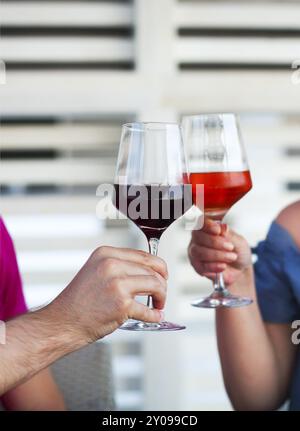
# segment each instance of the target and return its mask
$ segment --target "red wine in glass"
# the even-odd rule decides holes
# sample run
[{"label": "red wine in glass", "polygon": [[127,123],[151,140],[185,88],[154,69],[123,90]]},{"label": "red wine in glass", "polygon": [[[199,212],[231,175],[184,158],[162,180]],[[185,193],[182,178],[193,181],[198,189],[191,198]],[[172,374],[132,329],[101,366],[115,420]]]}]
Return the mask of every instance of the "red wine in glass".
[{"label": "red wine in glass", "polygon": [[[133,185],[123,185],[115,184],[115,193],[114,206],[137,225],[145,235],[147,239],[154,238],[159,239],[164,232],[173,222],[184,214],[188,210],[191,205],[191,199],[184,199],[185,197],[189,198],[188,193],[188,189],[189,185],[179,184],[172,186],[145,185],[141,186]],[[138,205],[132,205],[137,198]]]},{"label": "red wine in glass", "polygon": [[251,190],[252,186],[251,176],[249,170],[237,172],[211,172],[199,173],[195,172],[190,174],[190,182],[192,186],[193,199],[194,205],[201,200],[197,198],[197,185],[204,184],[204,212],[209,217],[216,220],[222,220],[229,209],[247,193]]}]

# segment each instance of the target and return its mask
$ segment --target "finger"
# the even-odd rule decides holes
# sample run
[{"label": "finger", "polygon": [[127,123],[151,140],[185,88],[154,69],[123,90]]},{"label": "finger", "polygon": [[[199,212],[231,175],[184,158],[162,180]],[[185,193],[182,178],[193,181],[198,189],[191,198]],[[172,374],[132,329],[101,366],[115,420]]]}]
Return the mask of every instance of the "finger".
[{"label": "finger", "polygon": [[230,251],[234,250],[234,244],[226,239],[222,236],[218,236],[210,234],[203,232],[199,232],[196,231],[192,232],[192,242],[200,246],[204,246],[215,249],[222,250]]},{"label": "finger", "polygon": [[215,262],[217,263],[210,263],[204,262],[203,264],[202,262],[202,267],[203,273],[209,273],[207,272],[213,273],[217,273],[222,272],[226,269],[227,265],[223,263]]},{"label": "finger", "polygon": [[226,264],[217,262],[211,263],[195,261],[193,261],[192,264],[197,273],[201,275],[203,275],[207,273],[214,273],[214,274],[222,272],[226,270],[227,266]]},{"label": "finger", "polygon": [[208,262],[233,263],[237,258],[237,254],[233,252],[225,252],[219,250],[215,250],[210,248],[196,245],[197,244],[192,243],[189,248],[189,256],[191,260],[198,260],[202,262]]},{"label": "finger", "polygon": [[152,309],[148,307],[143,304],[133,301],[132,306],[129,313],[129,318],[134,318],[132,319],[140,320],[146,322],[152,322],[157,323],[163,320],[163,314],[162,310],[154,309]]},{"label": "finger", "polygon": [[208,218],[209,217],[205,217],[204,219],[204,223],[201,231],[204,232],[216,235],[220,235],[221,233],[221,228],[220,223],[217,222]]},{"label": "finger", "polygon": [[152,296],[153,306],[156,308],[160,309],[164,308],[165,303],[166,299],[166,289],[167,287],[165,279],[163,277],[151,276],[150,275],[144,276],[134,275],[136,276],[127,277],[120,281],[121,285],[123,284],[125,288],[129,290],[132,296]]},{"label": "finger", "polygon": [[147,266],[151,268],[155,271],[161,274],[164,278],[168,278],[168,272],[167,267],[165,261],[158,257],[146,252],[140,250],[136,250],[128,248],[117,248],[108,246],[104,246],[97,249],[96,252],[100,258],[104,258],[111,257],[125,260],[133,262]]},{"label": "finger", "polygon": [[159,273],[154,271],[151,267],[140,264],[130,261],[120,259],[116,258],[109,257],[101,260],[100,263],[102,266],[112,278],[122,276],[122,277],[127,276],[142,275],[147,276],[151,275],[156,276],[164,280],[166,280]]}]

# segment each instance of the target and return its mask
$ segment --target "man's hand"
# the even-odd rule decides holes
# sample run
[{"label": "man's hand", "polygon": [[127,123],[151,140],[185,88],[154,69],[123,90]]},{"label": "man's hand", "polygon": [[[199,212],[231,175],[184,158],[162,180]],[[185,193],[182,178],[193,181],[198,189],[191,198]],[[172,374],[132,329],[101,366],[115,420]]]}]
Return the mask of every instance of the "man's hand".
[{"label": "man's hand", "polygon": [[[63,292],[49,305],[36,311],[28,313],[6,322],[6,345],[0,345],[0,395],[26,381],[61,357],[86,345],[114,331],[128,318],[133,318],[151,322],[159,322],[162,318],[162,310],[165,304],[167,271],[165,263],[159,258],[141,251],[108,247],[100,247],[91,256],[79,272]],[[134,300],[136,295],[152,295],[154,309],[150,309],[144,305]]]},{"label": "man's hand", "polygon": [[216,273],[223,272],[225,283],[228,285],[234,283],[241,273],[247,268],[251,266],[251,250],[246,240],[241,236],[229,229],[227,225],[218,223],[206,218],[202,229],[193,231],[188,250],[189,258],[193,267],[199,274],[207,277],[213,280]]},{"label": "man's hand", "polygon": [[[142,251],[109,247],[104,246],[94,252],[80,271],[63,292],[49,306],[52,311],[52,318],[70,324],[86,342],[92,342],[114,331],[125,321],[130,318],[151,322],[159,322],[162,318],[162,310],[165,304],[167,271],[166,265],[162,259],[152,256],[148,253]],[[151,295],[153,299],[153,310],[134,300],[137,295],[147,296]]]}]

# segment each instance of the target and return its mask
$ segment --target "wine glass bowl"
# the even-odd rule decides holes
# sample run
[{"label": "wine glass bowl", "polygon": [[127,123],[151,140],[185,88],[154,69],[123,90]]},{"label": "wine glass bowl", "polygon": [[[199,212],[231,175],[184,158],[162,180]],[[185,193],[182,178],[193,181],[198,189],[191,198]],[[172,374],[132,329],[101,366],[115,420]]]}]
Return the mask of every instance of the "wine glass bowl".
[{"label": "wine glass bowl", "polygon": [[[185,199],[188,193],[191,193],[191,187],[187,182],[187,168],[180,125],[173,123],[140,123],[136,122],[123,125],[116,171],[114,183],[115,191],[113,202],[117,209],[135,223],[147,238],[150,254],[157,255],[160,237],[171,224],[189,209],[188,204],[191,199]],[[153,323],[130,320],[122,325],[120,329],[139,331],[161,331],[186,329],[184,326],[165,321],[157,323]],[[151,298],[148,297],[147,306],[151,305]]]},{"label": "wine glass bowl", "polygon": [[[220,223],[231,207],[247,193],[252,189],[252,182],[238,121],[234,114],[204,114],[184,117],[182,122],[183,136],[189,159],[189,180],[192,186],[193,203],[203,202],[197,194],[203,192],[199,185],[204,185],[204,209],[204,215]],[[230,307],[237,307],[252,304],[251,298],[234,296],[227,289],[224,282],[223,273],[215,275],[214,286],[214,291],[209,297],[194,301],[192,306],[207,308],[216,308],[221,306]]]}]

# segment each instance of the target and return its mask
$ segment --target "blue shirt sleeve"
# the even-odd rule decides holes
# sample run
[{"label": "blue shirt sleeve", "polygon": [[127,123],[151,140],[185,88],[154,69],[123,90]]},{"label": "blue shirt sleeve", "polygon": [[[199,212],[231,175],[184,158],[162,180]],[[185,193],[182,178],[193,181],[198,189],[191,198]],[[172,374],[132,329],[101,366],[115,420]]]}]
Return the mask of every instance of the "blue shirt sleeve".
[{"label": "blue shirt sleeve", "polygon": [[[281,226],[275,222],[273,222],[265,240],[258,245],[254,251],[257,256],[257,260],[254,266],[255,274],[256,287],[258,302],[264,321],[278,323],[289,323],[300,317],[300,284],[295,282],[299,277],[300,252],[289,233]],[[294,277],[297,272],[298,276]]]}]

